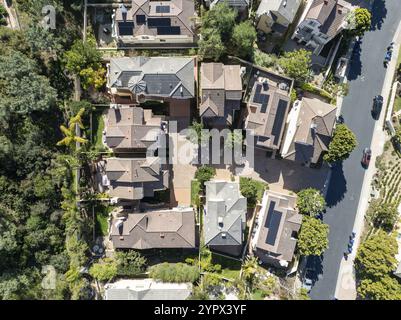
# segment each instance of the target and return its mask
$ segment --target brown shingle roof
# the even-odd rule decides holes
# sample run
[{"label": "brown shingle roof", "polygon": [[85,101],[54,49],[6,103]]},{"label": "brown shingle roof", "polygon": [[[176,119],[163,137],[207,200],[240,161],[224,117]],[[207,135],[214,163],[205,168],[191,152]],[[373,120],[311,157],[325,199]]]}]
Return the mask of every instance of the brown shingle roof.
[{"label": "brown shingle roof", "polygon": [[195,218],[193,208],[175,208],[171,210],[150,211],[143,213],[129,213],[127,218],[123,223],[121,233],[118,227],[117,219],[113,220],[111,228],[111,239],[115,248],[149,249],[156,248],[195,248]]}]

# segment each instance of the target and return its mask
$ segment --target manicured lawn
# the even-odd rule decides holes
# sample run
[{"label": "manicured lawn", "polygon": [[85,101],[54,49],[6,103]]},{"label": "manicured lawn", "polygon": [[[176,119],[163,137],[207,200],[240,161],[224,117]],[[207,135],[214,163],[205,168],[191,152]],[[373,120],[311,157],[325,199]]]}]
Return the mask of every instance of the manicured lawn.
[{"label": "manicured lawn", "polygon": [[93,145],[97,147],[102,148],[103,146],[103,131],[105,127],[105,124],[103,118],[103,111],[104,110],[100,109],[95,111],[92,114],[92,137]]},{"label": "manicured lawn", "polygon": [[109,216],[109,214],[113,209],[113,207],[111,206],[99,204],[95,207],[96,223],[95,229],[98,236],[106,236],[108,233],[108,222],[107,220]]},{"label": "manicured lawn", "polygon": [[252,300],[263,300],[264,298],[264,294],[262,290],[256,289],[252,294]]},{"label": "manicured lawn", "polygon": [[397,112],[397,111],[401,110],[401,97],[397,96],[396,96],[394,104],[393,112]]},{"label": "manicured lawn", "polygon": [[218,264],[222,267],[220,275],[226,278],[233,280],[239,277],[240,272],[241,268],[241,262],[237,260],[232,259],[212,253],[212,263],[214,264]]},{"label": "manicured lawn", "polygon": [[201,185],[199,181],[197,180],[192,180],[191,183],[191,205],[194,206],[199,207],[199,194],[201,189]]}]

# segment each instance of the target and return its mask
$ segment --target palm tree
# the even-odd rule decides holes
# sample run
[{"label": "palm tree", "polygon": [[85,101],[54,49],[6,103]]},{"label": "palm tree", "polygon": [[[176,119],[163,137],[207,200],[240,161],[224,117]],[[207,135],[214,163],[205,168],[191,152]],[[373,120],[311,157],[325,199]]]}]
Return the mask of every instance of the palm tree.
[{"label": "palm tree", "polygon": [[242,267],[242,275],[243,279],[247,282],[250,288],[252,287],[253,281],[255,277],[257,271],[258,265],[258,259],[255,257],[248,257],[245,261]]},{"label": "palm tree", "polygon": [[62,131],[65,136],[63,139],[58,142],[57,141],[57,146],[61,146],[64,145],[68,147],[70,147],[75,143],[79,143],[84,144],[88,142],[88,140],[83,138],[76,135],[75,129],[76,123],[70,123],[69,127],[68,128],[63,125],[60,126],[60,130]]},{"label": "palm tree", "polygon": [[71,118],[69,122],[69,125],[76,124],[82,129],[84,129],[83,123],[82,121],[82,117],[85,111],[85,109],[83,108],[81,108],[76,115]]}]

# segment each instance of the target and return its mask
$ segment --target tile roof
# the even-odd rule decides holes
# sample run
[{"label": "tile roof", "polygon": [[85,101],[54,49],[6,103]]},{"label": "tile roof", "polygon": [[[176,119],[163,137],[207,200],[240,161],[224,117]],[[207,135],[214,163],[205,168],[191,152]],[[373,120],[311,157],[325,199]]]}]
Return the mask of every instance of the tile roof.
[{"label": "tile roof", "polygon": [[[274,149],[278,149],[280,146],[285,127],[286,116],[287,116],[290,104],[290,99],[289,92],[291,85],[291,81],[276,82],[269,78],[261,78],[254,83],[247,106],[248,112],[245,122],[244,128],[253,130],[254,134],[259,137],[261,137],[257,142],[260,146]],[[260,97],[266,97],[267,101],[261,101]],[[285,88],[279,86],[285,84]]]},{"label": "tile roof", "polygon": [[145,196],[153,194],[153,191],[168,188],[168,171],[162,170],[160,163],[160,159],[156,157],[148,157],[146,158],[108,158],[106,161],[106,173],[107,177],[110,182],[109,193],[110,197],[115,197],[123,199],[137,200],[141,199]]},{"label": "tile roof", "polygon": [[[232,111],[233,106],[235,110],[239,106],[242,95],[242,88],[241,69],[240,65],[224,65],[221,63],[202,63],[201,68],[201,95],[200,114],[204,117],[212,117],[212,116],[228,118]],[[237,101],[238,103],[234,105],[227,102],[230,101]]]},{"label": "tile roof", "polygon": [[[282,147],[282,156],[287,159],[303,162],[309,161],[313,163],[317,163],[322,155],[323,152],[328,150],[328,146],[330,142],[336,118],[336,106],[324,102],[315,98],[306,98],[304,97],[300,103],[291,109],[293,125],[290,124],[285,139],[287,143]],[[289,144],[290,139],[291,143]]]},{"label": "tile roof", "polygon": [[344,22],[346,17],[352,6],[347,2],[343,0],[314,0],[305,18],[306,19],[312,19],[316,20],[321,24],[320,31],[330,37],[334,37],[337,33],[339,29]]},{"label": "tile roof", "polygon": [[[153,36],[158,36],[157,28],[149,27],[147,22],[149,18],[170,18],[171,26],[180,28],[180,35],[194,36],[193,26],[194,28],[193,18],[196,14],[194,0],[182,0],[160,1],[138,0],[132,0],[131,7],[124,5],[124,7],[120,6],[116,11],[115,18],[117,22],[134,22],[133,36],[140,36],[144,35]],[[142,15],[145,16],[144,22],[139,24],[137,22],[137,17]],[[158,12],[158,7],[168,7],[168,12]],[[127,12],[125,17],[123,12]]]},{"label": "tile roof", "polygon": [[[193,248],[196,246],[195,241],[195,216],[193,208],[175,208],[171,210],[166,210],[150,211],[142,213],[128,213],[126,220],[113,219],[110,236],[114,248],[148,249],[157,248]],[[122,227],[118,227],[122,220]]]},{"label": "tile roof", "polygon": [[192,291],[192,284],[188,283],[163,283],[149,278],[147,279],[124,279],[111,283],[105,284],[105,300],[184,300],[188,298]]},{"label": "tile roof", "polygon": [[145,110],[139,107],[127,107],[123,108],[110,108],[108,111],[106,127],[106,144],[113,149],[140,149],[147,148],[158,140],[158,137],[164,133],[161,128],[161,117],[153,116],[152,111],[150,110]]},{"label": "tile roof", "polygon": [[253,248],[267,253],[272,254],[272,258],[279,260],[291,261],[293,257],[296,245],[296,239],[292,238],[292,233],[300,230],[302,219],[302,215],[295,209],[296,203],[296,196],[279,193],[268,190],[264,194],[262,202],[262,208],[259,213],[259,222],[253,244]]}]

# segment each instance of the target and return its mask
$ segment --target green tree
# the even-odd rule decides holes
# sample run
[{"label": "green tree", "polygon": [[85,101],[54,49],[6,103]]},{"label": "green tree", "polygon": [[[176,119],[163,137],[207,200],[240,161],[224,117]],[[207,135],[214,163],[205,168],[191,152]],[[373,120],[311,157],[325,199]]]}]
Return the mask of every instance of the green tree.
[{"label": "green tree", "polygon": [[376,281],[369,279],[365,279],[360,282],[357,288],[358,295],[363,299],[374,300],[401,300],[401,286],[399,282],[395,279],[389,276],[390,275],[385,275]]},{"label": "green tree", "polygon": [[210,180],[214,177],[216,173],[216,169],[213,167],[204,165],[200,167],[199,167],[195,173],[195,179],[196,179],[201,183],[202,187],[204,187],[204,183]]},{"label": "green tree", "polygon": [[320,191],[313,188],[308,188],[300,191],[297,195],[297,208],[301,214],[307,214],[314,217],[324,211],[326,206],[326,202]]},{"label": "green tree", "polygon": [[243,58],[248,58],[252,56],[253,50],[253,46],[256,40],[257,35],[254,27],[251,22],[248,20],[238,24],[234,27],[231,41],[232,42],[231,46],[238,57]]},{"label": "green tree", "polygon": [[198,280],[200,274],[197,266],[192,266],[182,263],[169,263],[165,262],[157,265],[152,266],[149,271],[149,275],[151,278],[165,282],[178,282],[176,283],[188,282],[192,283]]},{"label": "green tree", "polygon": [[329,150],[324,156],[324,160],[329,163],[333,163],[338,161],[342,161],[348,158],[351,153],[355,148],[357,146],[357,142],[355,134],[344,124],[338,124],[334,130],[334,134],[332,140],[329,145]]},{"label": "green tree", "polygon": [[97,50],[96,45],[96,41],[93,37],[89,37],[86,42],[80,40],[76,40],[69,51],[65,52],[64,57],[66,68],[71,74],[78,74],[84,69],[91,67],[97,67],[94,69],[99,69],[102,58],[101,52]]},{"label": "green tree", "polygon": [[352,11],[351,11],[347,18],[349,26],[348,27],[350,31],[351,35],[358,36],[362,36],[365,32],[369,30],[371,26],[371,14],[368,9],[364,8],[358,8]]},{"label": "green tree", "polygon": [[260,182],[247,177],[240,177],[240,191],[243,196],[247,198],[247,204],[249,208],[253,208],[255,207],[257,202],[263,195],[263,193],[267,186],[264,186],[263,190],[261,190],[261,186],[262,186]]},{"label": "green tree", "polygon": [[232,33],[233,29],[236,24],[235,20],[237,16],[237,12],[234,8],[229,7],[228,2],[220,2],[211,9],[202,13],[202,17],[201,21],[202,27],[202,36],[205,29],[214,30],[219,34],[223,42],[226,43],[230,40]]},{"label": "green tree", "polygon": [[274,55],[265,53],[260,50],[256,49],[254,52],[254,57],[253,55],[254,63],[254,64],[263,67],[268,68],[274,66],[277,61],[277,57]]},{"label": "green tree", "polygon": [[113,279],[117,274],[117,266],[116,262],[108,258],[104,258],[101,262],[93,264],[90,268],[89,270],[89,274],[94,278],[100,281],[109,281]]},{"label": "green tree", "polygon": [[141,255],[138,251],[132,250],[126,251],[128,252],[122,251],[116,253],[117,270],[117,274],[123,276],[135,276],[144,272],[145,271],[147,262],[146,258]]},{"label": "green tree", "polygon": [[258,259],[255,257],[248,257],[243,264],[242,269],[242,275],[243,279],[247,282],[250,288],[252,288],[255,277],[257,272],[258,264]]},{"label": "green tree", "polygon": [[35,62],[19,52],[12,52],[4,56],[0,54],[0,120],[7,122],[12,115],[27,115],[35,111],[42,111],[49,110],[55,106],[57,95],[55,89],[51,87],[47,78],[39,74],[38,69]]},{"label": "green tree", "polygon": [[63,125],[60,126],[60,130],[61,130],[65,137],[57,143],[57,146],[62,146],[73,147],[77,142],[83,144],[87,143],[88,141],[87,139],[77,136],[75,132],[75,123],[71,123],[68,128]]},{"label": "green tree", "polygon": [[6,18],[8,17],[8,13],[5,7],[1,4],[0,5],[0,25],[7,25],[7,20]]},{"label": "green tree", "polygon": [[311,52],[304,49],[300,49],[298,50],[284,53],[284,55],[279,58],[278,62],[279,66],[283,69],[284,73],[288,76],[295,79],[295,81],[302,83],[307,81],[310,77],[311,73],[311,63],[312,65],[311,56]]},{"label": "green tree", "polygon": [[308,216],[303,216],[302,224],[301,229],[298,240],[298,249],[300,254],[304,256],[309,256],[311,255],[316,256],[320,256],[328,247],[328,242],[329,226],[318,219]]},{"label": "green tree", "polygon": [[209,59],[214,61],[218,61],[223,54],[224,54],[226,49],[222,41],[219,33],[214,29],[208,29],[204,28],[202,32],[202,37],[199,43],[199,48],[198,53],[201,59]]},{"label": "green tree", "polygon": [[355,261],[355,268],[359,277],[362,278],[368,278],[373,279],[382,277],[390,273],[395,269],[397,262],[395,256],[398,251],[397,241],[393,235],[389,235],[385,232],[379,229],[378,233],[372,236],[362,243],[358,249]]},{"label": "green tree", "polygon": [[383,203],[378,201],[380,200],[376,200],[371,203],[367,215],[370,220],[376,228],[381,228],[386,231],[390,232],[393,228],[398,219],[398,213],[397,206],[392,203]]}]

